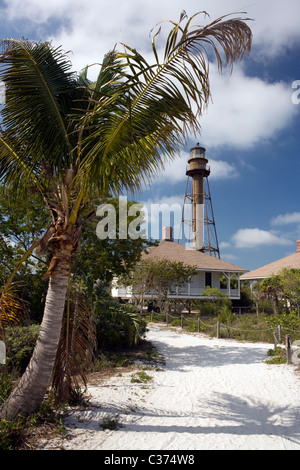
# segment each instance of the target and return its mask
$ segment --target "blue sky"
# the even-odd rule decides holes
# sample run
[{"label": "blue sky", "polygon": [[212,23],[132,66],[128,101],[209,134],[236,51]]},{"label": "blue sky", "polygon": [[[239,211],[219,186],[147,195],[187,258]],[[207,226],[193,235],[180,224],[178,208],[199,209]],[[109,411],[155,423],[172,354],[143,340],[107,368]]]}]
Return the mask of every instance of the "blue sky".
[{"label": "blue sky", "polygon": [[49,40],[69,51],[74,70],[79,70],[88,64],[101,62],[103,55],[117,43],[123,41],[148,56],[150,52],[149,32],[156,23],[168,19],[177,21],[183,7],[189,16],[205,9],[213,19],[227,13],[246,11],[248,17],[253,19],[250,24],[253,34],[253,45],[251,55],[235,66],[231,76],[226,70],[221,76],[212,62],[210,70],[212,101],[202,119],[202,134],[191,139],[175,161],[135,198],[147,204],[154,203],[183,204],[186,182],[185,168],[190,149],[199,141],[207,150],[206,154],[211,167],[210,186],[217,230],[222,258],[246,269],[253,269],[292,253],[296,250],[296,240],[300,238],[300,202],[299,193],[300,171],[300,30],[299,26],[300,10],[300,0],[263,0],[248,3],[243,0],[154,0],[147,2],[136,0],[91,0],[87,2],[76,0],[53,0],[49,2],[38,0],[0,0],[0,15],[1,37],[27,38],[34,40]]}]

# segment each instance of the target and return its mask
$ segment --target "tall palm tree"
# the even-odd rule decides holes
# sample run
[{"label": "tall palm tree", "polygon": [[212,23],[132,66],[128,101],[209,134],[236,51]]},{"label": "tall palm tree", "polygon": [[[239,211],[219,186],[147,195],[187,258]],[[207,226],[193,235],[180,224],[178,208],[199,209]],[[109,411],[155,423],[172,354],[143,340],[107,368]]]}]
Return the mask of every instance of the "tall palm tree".
[{"label": "tall palm tree", "polygon": [[9,185],[16,187],[16,194],[23,196],[33,188],[40,191],[52,216],[52,223],[39,243],[40,252],[48,254],[49,266],[47,274],[49,281],[44,314],[37,343],[29,365],[18,385],[2,408],[2,418],[11,419],[18,414],[29,415],[42,403],[50,381],[60,336],[72,256],[79,248],[82,225],[88,216],[84,210],[94,195],[118,194],[122,190],[135,190],[161,168],[165,158],[172,159],[192,132],[197,133],[200,129],[199,118],[210,97],[208,74],[209,52],[213,53],[221,70],[223,63],[231,65],[251,49],[251,31],[243,19],[228,17],[222,17],[205,26],[192,25],[195,15],[188,20],[183,13],[178,23],[172,22],[161,59],[156,44],[159,33],[154,34],[152,42],[154,60],[151,65],[135,50],[123,44],[122,53],[115,50],[106,55],[95,84],[88,81],[86,72],[78,76],[71,72],[71,65],[65,53],[49,44],[12,40],[1,41],[0,79],[5,85],[6,100],[2,113],[2,127],[0,135],[0,177]]}]

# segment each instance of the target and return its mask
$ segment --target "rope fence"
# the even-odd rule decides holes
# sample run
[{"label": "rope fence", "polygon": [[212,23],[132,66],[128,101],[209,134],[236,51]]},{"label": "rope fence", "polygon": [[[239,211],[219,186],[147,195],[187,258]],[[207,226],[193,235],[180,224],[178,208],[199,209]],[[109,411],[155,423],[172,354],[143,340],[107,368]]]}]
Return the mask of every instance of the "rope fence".
[{"label": "rope fence", "polygon": [[[221,336],[221,328],[226,329],[228,333],[232,330],[244,333],[269,333],[271,338],[273,335],[274,349],[283,341],[285,335],[285,342],[287,358],[287,364],[291,362],[292,353],[291,348],[291,334],[295,339],[300,338],[300,330],[288,328],[281,325],[274,327],[270,326],[270,327],[256,329],[254,328],[249,329],[247,328],[243,328],[223,323],[217,320],[213,324],[209,324],[203,321],[200,317],[188,318],[184,315],[174,316],[167,312],[163,314],[151,311],[150,314],[150,318],[152,322],[155,320],[155,316],[168,325],[173,322],[177,323],[176,327],[180,324],[181,330],[185,329],[185,325],[189,323],[194,325],[193,331],[197,331],[199,333],[208,329],[212,330],[216,329],[216,336],[219,340]],[[300,341],[295,341],[295,343],[300,343]],[[286,334],[283,334],[283,329]],[[149,314],[145,315],[149,317]]]}]

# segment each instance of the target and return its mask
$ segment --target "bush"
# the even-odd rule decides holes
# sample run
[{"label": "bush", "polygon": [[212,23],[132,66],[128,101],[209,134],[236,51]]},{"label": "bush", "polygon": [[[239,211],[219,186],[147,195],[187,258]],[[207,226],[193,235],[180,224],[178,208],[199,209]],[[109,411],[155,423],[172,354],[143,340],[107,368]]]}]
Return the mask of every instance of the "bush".
[{"label": "bush", "polygon": [[202,301],[202,304],[200,308],[201,316],[215,316],[216,310],[216,306],[213,302],[207,301]]},{"label": "bush", "polygon": [[0,451],[7,450],[18,450],[19,446],[23,444],[24,438],[25,419],[19,417],[14,420],[9,422],[5,420],[0,420]]},{"label": "bush", "polygon": [[12,390],[13,386],[13,382],[15,378],[15,374],[10,373],[4,365],[0,366],[0,407],[6,400],[10,394]]},{"label": "bush", "polygon": [[231,310],[227,305],[223,305],[219,310],[219,313],[217,319],[222,323],[229,325],[233,323],[235,319],[235,315],[233,314]]},{"label": "bush", "polygon": [[230,307],[229,306],[225,304],[220,307],[219,312],[217,319],[219,322],[227,326],[227,332],[229,338],[231,336],[230,326],[235,320],[235,316],[232,312]]},{"label": "bush", "polygon": [[93,306],[96,322],[96,329],[98,348],[103,349],[107,349],[114,348],[119,346],[124,347],[131,347],[139,343],[143,337],[146,331],[146,322],[140,315],[136,307],[129,304],[121,303],[109,295],[102,292],[94,303]]},{"label": "bush", "polygon": [[272,327],[276,327],[277,325],[281,325],[284,329],[298,332],[298,336],[299,336],[300,328],[300,318],[297,313],[292,311],[291,313],[282,313],[279,315],[273,315],[268,318],[267,319],[267,323],[271,325]]},{"label": "bush", "polygon": [[36,324],[32,324],[27,326],[19,326],[7,327],[5,331],[6,333],[6,344],[7,358],[6,365],[9,370],[17,369],[21,375],[24,372],[29,362],[32,355],[33,350],[35,346],[40,326]]},{"label": "bush", "polygon": [[[23,374],[30,360],[36,341],[39,329],[39,325],[31,325],[27,326],[20,326],[6,327],[5,331],[6,335],[6,351],[7,355],[5,364],[0,366],[0,406],[6,401],[12,390],[14,382]],[[5,435],[7,431],[9,435],[18,432],[19,426],[13,427],[11,432],[2,422],[3,426],[2,431]]]},{"label": "bush", "polygon": [[268,350],[267,355],[271,358],[264,361],[269,364],[281,364],[286,363],[287,360],[286,355],[286,349],[281,347],[282,346],[278,346],[276,347]]}]

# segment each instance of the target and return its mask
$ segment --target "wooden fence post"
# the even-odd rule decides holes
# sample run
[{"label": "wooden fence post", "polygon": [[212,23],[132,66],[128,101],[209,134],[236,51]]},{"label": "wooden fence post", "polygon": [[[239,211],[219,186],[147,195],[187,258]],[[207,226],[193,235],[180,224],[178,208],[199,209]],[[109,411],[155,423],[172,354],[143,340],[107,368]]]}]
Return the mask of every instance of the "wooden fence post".
[{"label": "wooden fence post", "polygon": [[200,332],[200,315],[198,318],[198,332]]},{"label": "wooden fence post", "polygon": [[168,326],[168,312],[166,312],[166,323]]},{"label": "wooden fence post", "polygon": [[184,319],[183,315],[181,315],[181,329],[183,329],[183,325]]},{"label": "wooden fence post", "polygon": [[218,340],[220,336],[220,323],[221,322],[217,321],[217,336]]},{"label": "wooden fence post", "polygon": [[278,343],[277,338],[277,332],[275,328],[273,333],[274,335],[274,348],[276,348]]},{"label": "wooden fence post", "polygon": [[286,350],[287,364],[290,364],[291,362],[291,350],[290,335],[286,335]]},{"label": "wooden fence post", "polygon": [[281,325],[278,325],[278,341],[281,342]]}]

